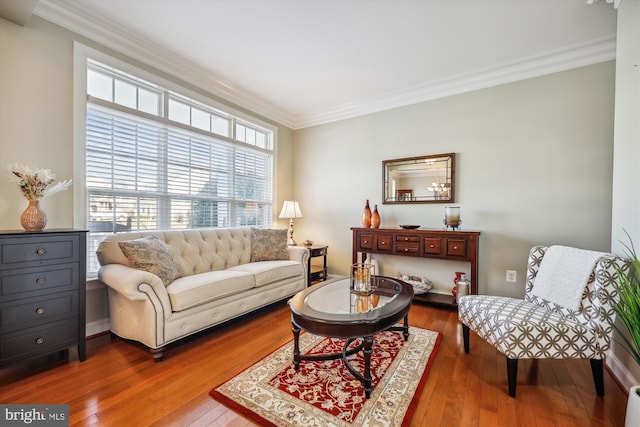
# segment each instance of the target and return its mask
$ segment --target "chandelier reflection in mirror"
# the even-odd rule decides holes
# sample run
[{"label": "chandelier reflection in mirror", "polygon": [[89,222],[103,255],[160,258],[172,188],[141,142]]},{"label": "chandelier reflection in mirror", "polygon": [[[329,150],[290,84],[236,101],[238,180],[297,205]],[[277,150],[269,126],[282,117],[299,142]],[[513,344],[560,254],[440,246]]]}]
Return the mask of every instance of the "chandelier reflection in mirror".
[{"label": "chandelier reflection in mirror", "polygon": [[389,160],[383,161],[383,203],[387,204],[398,203],[450,203],[455,201],[454,193],[455,187],[455,153],[442,154]]}]

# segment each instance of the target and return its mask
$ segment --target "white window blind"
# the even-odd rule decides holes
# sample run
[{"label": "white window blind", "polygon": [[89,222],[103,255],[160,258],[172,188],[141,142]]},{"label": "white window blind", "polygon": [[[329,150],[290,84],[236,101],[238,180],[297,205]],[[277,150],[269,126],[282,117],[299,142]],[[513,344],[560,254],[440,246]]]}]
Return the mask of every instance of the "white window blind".
[{"label": "white window blind", "polygon": [[87,71],[86,158],[86,179],[89,229],[88,274],[95,275],[99,267],[95,254],[97,246],[106,236],[118,232],[239,226],[265,226],[271,223],[273,195],[273,133],[258,126],[131,76],[100,64],[89,62]]}]

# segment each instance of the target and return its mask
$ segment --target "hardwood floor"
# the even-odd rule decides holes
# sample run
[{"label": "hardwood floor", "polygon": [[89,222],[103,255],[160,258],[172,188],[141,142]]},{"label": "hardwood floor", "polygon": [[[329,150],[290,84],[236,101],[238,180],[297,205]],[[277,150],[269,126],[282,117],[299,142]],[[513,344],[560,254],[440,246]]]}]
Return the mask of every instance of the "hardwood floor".
[{"label": "hardwood floor", "polygon": [[[155,364],[147,351],[136,344],[102,335],[88,340],[88,359],[84,362],[78,362],[74,349],[63,358],[52,357],[0,369],[0,403],[65,403],[70,405],[70,426],[249,426],[255,424],[216,402],[207,394],[211,389],[244,369],[292,338],[288,307],[283,302],[259,313],[213,330],[168,348],[164,361]],[[442,332],[443,338],[410,426],[623,426],[627,396],[611,375],[605,370],[605,397],[596,396],[588,360],[566,361],[558,360],[520,361],[516,399],[510,398],[507,393],[505,357],[472,333],[470,355],[465,355],[462,349],[462,336],[455,311],[415,304],[410,313],[410,325]]]}]

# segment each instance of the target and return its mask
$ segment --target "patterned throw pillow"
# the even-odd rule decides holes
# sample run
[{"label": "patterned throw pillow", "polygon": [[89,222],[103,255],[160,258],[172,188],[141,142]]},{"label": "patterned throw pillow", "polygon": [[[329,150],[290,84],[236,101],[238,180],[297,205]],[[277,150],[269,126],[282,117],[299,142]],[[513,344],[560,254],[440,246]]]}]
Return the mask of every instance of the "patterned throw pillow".
[{"label": "patterned throw pillow", "polygon": [[251,261],[285,260],[289,259],[289,255],[287,247],[287,229],[265,229],[251,228]]},{"label": "patterned throw pillow", "polygon": [[166,286],[172,281],[178,278],[178,266],[177,261],[171,253],[165,243],[156,236],[151,235],[134,240],[118,242],[119,247],[130,263],[133,268],[149,272],[158,276]]}]

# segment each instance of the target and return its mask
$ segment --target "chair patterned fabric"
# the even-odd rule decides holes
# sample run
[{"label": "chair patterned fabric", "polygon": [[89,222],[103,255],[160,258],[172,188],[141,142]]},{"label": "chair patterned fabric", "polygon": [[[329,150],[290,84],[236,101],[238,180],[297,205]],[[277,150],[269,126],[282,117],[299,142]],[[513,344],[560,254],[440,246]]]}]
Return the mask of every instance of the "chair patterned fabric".
[{"label": "chair patterned fabric", "polygon": [[595,332],[584,325],[533,303],[519,299],[481,295],[461,301],[459,308],[459,319],[473,330],[482,338],[490,343],[507,356],[514,359],[537,358],[602,358],[596,340]]},{"label": "chair patterned fabric", "polygon": [[[598,260],[584,290],[579,309],[574,311],[532,295],[532,288],[547,247],[537,246],[532,248],[529,255],[524,300],[499,296],[473,295],[461,297],[458,304],[458,317],[465,327],[472,330],[503,353],[508,359],[577,358],[603,360],[609,347],[613,328],[610,324],[615,318],[614,307],[617,301],[616,280],[618,271],[628,272],[628,265],[624,259],[610,255],[605,255]],[[468,352],[468,329],[465,333],[465,351]],[[515,379],[514,388],[512,396],[515,396]]]}]

